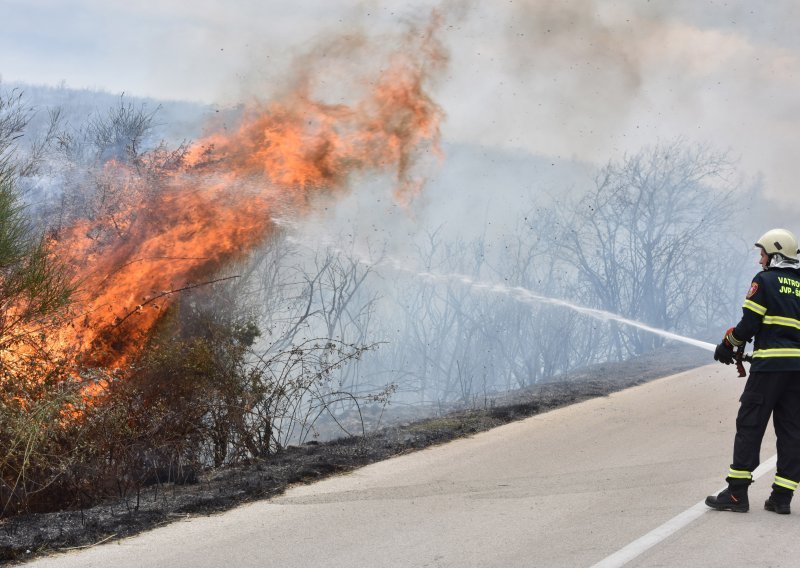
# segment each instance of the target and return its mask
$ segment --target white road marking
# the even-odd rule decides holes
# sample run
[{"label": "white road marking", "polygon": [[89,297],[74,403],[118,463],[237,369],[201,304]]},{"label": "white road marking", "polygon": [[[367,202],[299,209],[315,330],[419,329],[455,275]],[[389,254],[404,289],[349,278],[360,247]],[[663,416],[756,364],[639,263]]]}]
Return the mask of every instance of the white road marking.
[{"label": "white road marking", "polygon": [[[689,524],[711,509],[707,506],[703,500],[664,523],[621,549],[595,564],[590,568],[617,568],[623,566],[660,542]],[[775,467],[778,455],[774,455],[761,464],[753,473],[753,480],[757,479]],[[726,485],[714,494],[718,493],[728,486]]]}]

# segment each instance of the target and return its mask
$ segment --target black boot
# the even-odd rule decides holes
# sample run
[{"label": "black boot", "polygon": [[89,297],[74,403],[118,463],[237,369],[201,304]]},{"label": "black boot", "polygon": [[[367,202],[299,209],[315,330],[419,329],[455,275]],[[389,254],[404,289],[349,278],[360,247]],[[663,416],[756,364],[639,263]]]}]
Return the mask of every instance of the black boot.
[{"label": "black boot", "polygon": [[749,508],[749,503],[747,493],[747,487],[743,487],[731,488],[730,486],[715,496],[708,496],[705,501],[706,505],[716,510],[723,511],[744,512],[748,512]]},{"label": "black boot", "polygon": [[794,492],[773,486],[772,492],[770,496],[764,504],[764,509],[780,514],[790,514],[790,503]]}]

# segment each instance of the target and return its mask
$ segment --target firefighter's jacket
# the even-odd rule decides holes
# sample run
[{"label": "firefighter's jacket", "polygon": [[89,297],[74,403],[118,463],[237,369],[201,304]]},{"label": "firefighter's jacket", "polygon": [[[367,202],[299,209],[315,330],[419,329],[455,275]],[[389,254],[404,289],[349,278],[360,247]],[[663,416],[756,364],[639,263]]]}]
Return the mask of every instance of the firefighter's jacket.
[{"label": "firefighter's jacket", "polygon": [[743,317],[733,330],[734,337],[741,342],[755,338],[751,371],[767,372],[782,371],[800,371],[800,269],[771,267],[759,273],[754,277],[743,306]]}]

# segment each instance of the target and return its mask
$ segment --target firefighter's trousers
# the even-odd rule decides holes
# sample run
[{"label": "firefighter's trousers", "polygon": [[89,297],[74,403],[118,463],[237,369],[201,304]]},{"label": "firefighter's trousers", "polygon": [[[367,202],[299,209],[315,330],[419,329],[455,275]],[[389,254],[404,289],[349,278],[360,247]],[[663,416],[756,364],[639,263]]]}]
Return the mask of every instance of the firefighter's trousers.
[{"label": "firefighter's trousers", "polygon": [[736,433],[734,445],[732,469],[752,472],[760,464],[760,450],[763,437],[771,414],[777,438],[777,476],[796,482],[800,481],[800,370],[789,372],[752,372],[748,379],[743,393],[740,398],[740,407],[736,420]]}]

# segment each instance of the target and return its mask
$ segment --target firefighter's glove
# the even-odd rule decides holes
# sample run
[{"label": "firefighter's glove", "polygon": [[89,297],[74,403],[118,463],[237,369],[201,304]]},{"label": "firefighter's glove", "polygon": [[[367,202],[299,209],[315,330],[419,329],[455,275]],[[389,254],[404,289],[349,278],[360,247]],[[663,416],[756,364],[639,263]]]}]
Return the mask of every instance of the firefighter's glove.
[{"label": "firefighter's glove", "polygon": [[744,342],[737,339],[733,333],[734,328],[731,327],[727,330],[721,343],[716,347],[714,355],[715,360],[728,365],[734,363],[734,349],[743,345]]},{"label": "firefighter's glove", "polygon": [[733,364],[734,360],[734,352],[727,342],[723,341],[716,348],[714,354],[714,360],[718,361],[727,365]]}]

